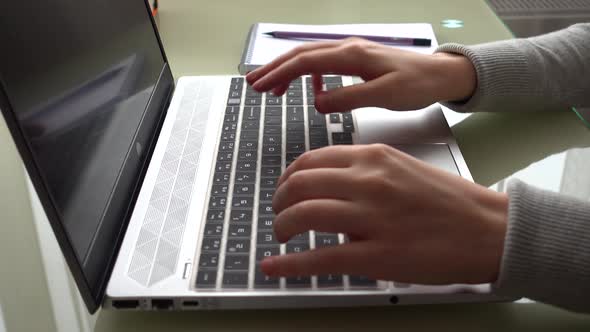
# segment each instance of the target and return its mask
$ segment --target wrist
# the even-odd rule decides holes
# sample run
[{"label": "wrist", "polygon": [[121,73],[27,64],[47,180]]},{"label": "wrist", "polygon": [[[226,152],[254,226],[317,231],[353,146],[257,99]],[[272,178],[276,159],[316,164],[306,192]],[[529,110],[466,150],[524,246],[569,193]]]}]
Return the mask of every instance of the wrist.
[{"label": "wrist", "polygon": [[479,220],[484,227],[483,232],[480,236],[478,248],[479,253],[477,259],[479,263],[474,275],[478,283],[490,283],[496,281],[499,275],[501,262],[503,254],[508,221],[508,209],[509,201],[506,193],[501,193],[482,188],[481,196],[479,196]]},{"label": "wrist", "polygon": [[471,61],[466,57],[461,55],[449,53],[440,52],[432,55],[432,66],[434,71],[433,76],[437,83],[437,88],[435,92],[438,101],[461,101],[469,99],[473,94],[477,86],[477,76],[476,71]]}]

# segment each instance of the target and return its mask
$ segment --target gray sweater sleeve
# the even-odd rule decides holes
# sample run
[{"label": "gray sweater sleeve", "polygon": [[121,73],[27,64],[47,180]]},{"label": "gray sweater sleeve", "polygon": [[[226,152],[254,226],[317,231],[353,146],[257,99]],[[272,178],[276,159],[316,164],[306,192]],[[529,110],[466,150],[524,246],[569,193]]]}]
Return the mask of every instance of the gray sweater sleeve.
[{"label": "gray sweater sleeve", "polygon": [[547,109],[590,106],[590,23],[574,25],[563,30],[537,37],[525,39],[515,39],[468,46],[453,43],[441,45],[436,51],[460,54],[469,58],[475,67],[477,76],[477,87],[475,93],[466,101],[445,103],[450,108],[460,112],[489,111],[535,111]]},{"label": "gray sweater sleeve", "polygon": [[[493,287],[496,293],[511,296],[522,296],[577,311],[590,313],[590,202],[585,202],[529,186],[518,180],[512,180],[508,187],[509,203],[508,226],[499,276]],[[578,24],[564,30],[542,36],[526,39],[519,39],[469,46],[446,44],[438,48],[437,52],[450,52],[464,55],[472,61],[476,70],[478,83],[475,93],[467,101],[446,103],[450,108],[460,111],[532,111],[560,107],[590,107],[590,24]]]}]

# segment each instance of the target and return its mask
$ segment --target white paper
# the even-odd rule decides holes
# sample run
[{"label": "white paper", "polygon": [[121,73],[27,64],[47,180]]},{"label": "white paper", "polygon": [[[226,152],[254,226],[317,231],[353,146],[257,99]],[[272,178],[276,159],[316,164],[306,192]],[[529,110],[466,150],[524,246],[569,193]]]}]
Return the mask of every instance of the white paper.
[{"label": "white paper", "polygon": [[258,29],[250,63],[257,65],[262,65],[287,52],[297,46],[310,41],[302,40],[282,39],[264,35],[265,32],[282,31],[311,32],[331,33],[361,35],[419,38],[424,38],[431,39],[432,43],[430,47],[418,46],[390,46],[393,47],[413,51],[426,54],[432,54],[438,45],[431,25],[427,23],[387,24],[354,24],[332,25],[297,25],[265,23],[260,23]]}]

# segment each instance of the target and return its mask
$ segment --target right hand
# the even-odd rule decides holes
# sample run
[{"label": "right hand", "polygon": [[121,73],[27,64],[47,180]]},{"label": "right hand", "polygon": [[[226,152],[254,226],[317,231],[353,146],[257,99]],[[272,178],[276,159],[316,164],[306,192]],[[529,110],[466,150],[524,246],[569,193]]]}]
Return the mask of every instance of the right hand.
[{"label": "right hand", "polygon": [[[395,110],[412,110],[422,108],[439,101],[462,100],[472,95],[476,85],[476,75],[474,67],[466,57],[445,53],[439,53],[428,55],[393,48],[358,38],[351,38],[339,41],[307,43],[292,50],[264,66],[257,69],[246,76],[247,81],[259,92],[271,91],[278,96],[284,94],[290,82],[299,76],[309,74],[313,76],[315,95],[315,105],[318,111],[324,113],[349,111],[361,107],[380,107]],[[341,74],[361,77],[366,83],[321,92],[321,78],[322,74]]]}]

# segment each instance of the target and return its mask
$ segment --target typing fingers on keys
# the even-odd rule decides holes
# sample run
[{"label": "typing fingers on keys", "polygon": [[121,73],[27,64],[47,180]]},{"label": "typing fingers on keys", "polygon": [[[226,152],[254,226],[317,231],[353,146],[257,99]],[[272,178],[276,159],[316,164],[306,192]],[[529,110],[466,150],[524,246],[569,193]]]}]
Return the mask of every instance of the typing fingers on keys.
[{"label": "typing fingers on keys", "polygon": [[369,224],[364,222],[358,222],[365,219],[366,215],[360,207],[348,201],[332,199],[314,199],[299,202],[285,209],[275,217],[274,230],[278,240],[281,242],[285,242],[295,235],[312,230],[331,233],[344,233],[353,235],[360,238],[365,238],[370,232]]},{"label": "typing fingers on keys", "polygon": [[380,250],[377,246],[369,242],[355,242],[306,251],[299,253],[269,257],[262,261],[261,266],[264,273],[273,276],[299,276],[333,274],[358,274],[367,275],[374,274],[375,267],[380,266],[378,261]]}]

